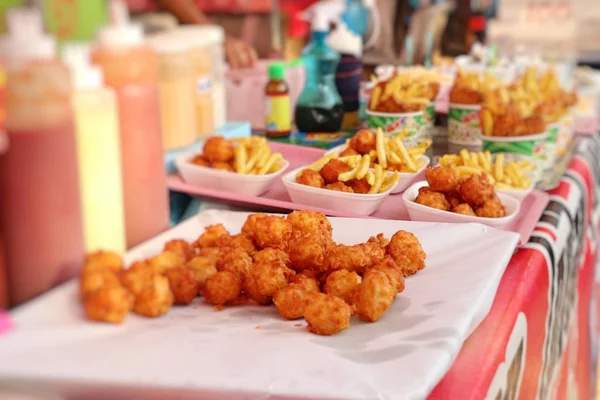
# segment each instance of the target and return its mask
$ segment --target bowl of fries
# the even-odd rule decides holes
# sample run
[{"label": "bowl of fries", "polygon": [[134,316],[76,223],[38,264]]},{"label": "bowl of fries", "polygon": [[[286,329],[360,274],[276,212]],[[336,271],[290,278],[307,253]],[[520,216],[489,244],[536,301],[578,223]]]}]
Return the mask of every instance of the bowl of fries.
[{"label": "bowl of fries", "polygon": [[[374,134],[372,130],[361,130],[344,144],[331,149],[324,154],[326,155],[337,154],[338,156],[357,155],[370,155],[370,166],[380,165],[384,170],[392,173],[397,172],[399,177],[396,187],[392,190],[392,194],[396,194],[403,191],[421,175],[424,170],[430,163],[431,159],[424,154],[432,144],[431,140],[427,139],[412,147],[408,148],[400,137],[390,138],[384,135],[381,129],[377,129]],[[349,159],[350,164],[357,161]]]},{"label": "bowl of fries", "polygon": [[[272,152],[266,139],[261,137],[248,137],[229,140],[222,138],[218,141],[213,138],[206,139],[202,155],[196,152],[183,154],[176,158],[176,164],[179,172],[185,182],[191,185],[253,196],[259,196],[267,191],[270,187],[285,171],[289,166],[289,162],[285,160],[281,154]],[[216,157],[222,161],[215,161]]]},{"label": "bowl of fries", "polygon": [[532,158],[517,154],[505,153],[492,154],[489,152],[473,152],[463,149],[458,155],[454,154],[448,154],[440,157],[439,164],[445,167],[449,167],[458,172],[460,176],[464,177],[485,174],[489,182],[493,184],[496,192],[506,194],[520,201],[524,200],[531,192],[534,188],[539,178],[536,168],[536,163]]},{"label": "bowl of fries", "polygon": [[349,213],[361,215],[369,215],[376,211],[396,186],[400,178],[397,172],[385,171],[378,163],[372,168],[369,154],[340,157],[335,152],[325,156],[309,165],[298,168],[284,175],[282,179],[290,197],[293,202],[328,209],[334,209]]}]

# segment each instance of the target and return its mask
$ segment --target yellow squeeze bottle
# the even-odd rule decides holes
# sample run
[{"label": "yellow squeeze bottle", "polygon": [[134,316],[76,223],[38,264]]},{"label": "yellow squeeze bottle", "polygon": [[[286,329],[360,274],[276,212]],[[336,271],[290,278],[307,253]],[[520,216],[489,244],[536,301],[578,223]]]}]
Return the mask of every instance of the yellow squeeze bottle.
[{"label": "yellow squeeze bottle", "polygon": [[85,251],[110,250],[122,254],[126,248],[122,179],[118,116],[115,93],[105,86],[101,69],[91,64],[90,56],[91,50],[87,44],[78,43],[66,45],[63,52],[63,59],[70,68],[74,89],[72,100],[75,117],[77,150],[85,243]]}]

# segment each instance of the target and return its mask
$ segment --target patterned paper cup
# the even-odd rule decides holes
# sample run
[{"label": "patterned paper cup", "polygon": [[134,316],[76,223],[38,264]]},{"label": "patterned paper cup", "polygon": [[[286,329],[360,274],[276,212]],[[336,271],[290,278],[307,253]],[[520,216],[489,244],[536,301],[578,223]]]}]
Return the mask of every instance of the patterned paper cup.
[{"label": "patterned paper cup", "polygon": [[426,128],[426,119],[423,111],[408,113],[392,113],[376,112],[367,110],[368,127],[372,129],[381,128],[386,136],[394,137],[402,133],[408,133],[403,139],[404,144],[408,147],[412,147],[416,145],[424,139],[424,132]]},{"label": "patterned paper cup", "polygon": [[424,113],[425,122],[424,133],[427,139],[433,137],[433,133],[435,122],[436,114],[435,107],[435,103],[431,102],[425,110]]},{"label": "patterned paper cup", "polygon": [[545,160],[544,169],[548,169],[552,168],[556,159],[557,151],[557,142],[559,135],[561,127],[559,123],[548,124],[546,130],[547,134],[545,149]]},{"label": "patterned paper cup", "polygon": [[481,105],[463,105],[450,103],[449,107],[448,118],[448,140],[450,143],[470,146],[477,146],[481,145],[481,139],[479,138],[481,134],[480,121],[480,115]]},{"label": "patterned paper cup", "polygon": [[531,157],[535,160],[537,170],[542,171],[546,161],[546,140],[549,133],[545,132],[536,135],[518,136],[500,137],[480,135],[482,142],[482,147],[483,151],[488,151],[493,154],[496,153],[509,153],[520,154]]},{"label": "patterned paper cup", "polygon": [[557,155],[562,155],[566,150],[569,144],[573,137],[574,133],[574,112],[571,110],[561,118],[558,122],[559,129],[557,138],[556,143],[556,151]]}]

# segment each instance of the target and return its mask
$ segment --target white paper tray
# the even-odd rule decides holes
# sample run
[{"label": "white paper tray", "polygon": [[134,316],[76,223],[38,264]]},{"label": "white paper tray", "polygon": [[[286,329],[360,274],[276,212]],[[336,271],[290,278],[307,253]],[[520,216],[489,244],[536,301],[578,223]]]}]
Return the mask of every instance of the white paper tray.
[{"label": "white paper tray", "polygon": [[[426,269],[407,279],[406,288],[380,322],[372,324],[362,323],[353,318],[350,329],[331,337],[319,337],[307,332],[303,321],[282,321],[274,307],[240,306],[217,312],[199,300],[191,306],[172,309],[166,317],[153,320],[130,315],[121,327],[85,321],[77,297],[77,284],[69,282],[14,312],[15,330],[0,338],[0,380],[15,379],[25,383],[46,382],[67,394],[79,395],[96,389],[95,398],[154,398],[250,399],[289,398],[342,399],[424,399],[449,368],[464,341],[487,314],[506,266],[518,241],[518,234],[495,230],[476,224],[442,224],[398,221],[331,218],[335,241],[352,244],[382,232],[388,237],[401,228],[417,234],[428,256]],[[206,211],[129,252],[128,261],[152,255],[170,238],[195,239],[206,225],[222,222],[233,233],[237,233],[248,214],[223,211]]]}]

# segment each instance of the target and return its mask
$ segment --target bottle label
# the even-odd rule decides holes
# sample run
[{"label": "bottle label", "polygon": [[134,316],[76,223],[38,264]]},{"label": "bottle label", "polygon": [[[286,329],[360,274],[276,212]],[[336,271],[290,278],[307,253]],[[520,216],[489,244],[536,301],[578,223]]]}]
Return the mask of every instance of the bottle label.
[{"label": "bottle label", "polygon": [[265,111],[266,119],[265,130],[272,131],[289,131],[291,128],[291,121],[290,100],[289,95],[283,95],[275,96],[271,95],[266,97]]},{"label": "bottle label", "polygon": [[198,95],[202,95],[209,94],[211,93],[212,85],[210,78],[206,77],[198,77],[196,81],[196,90]]}]

